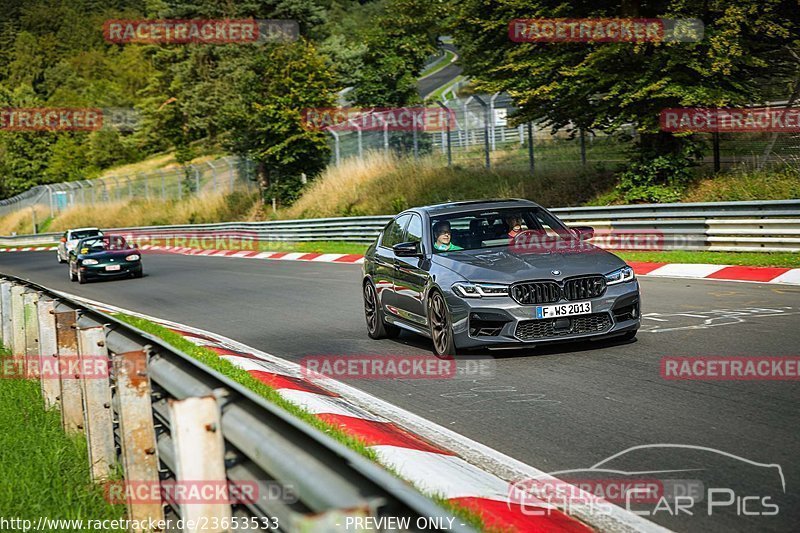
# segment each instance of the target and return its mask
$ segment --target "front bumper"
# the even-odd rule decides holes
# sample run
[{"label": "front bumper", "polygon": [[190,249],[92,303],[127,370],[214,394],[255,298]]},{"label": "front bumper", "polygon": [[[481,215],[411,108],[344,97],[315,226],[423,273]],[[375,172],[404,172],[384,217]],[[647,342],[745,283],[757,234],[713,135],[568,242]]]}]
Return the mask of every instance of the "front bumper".
[{"label": "front bumper", "polygon": [[[135,275],[139,275],[142,271],[142,264],[140,260],[136,262],[110,263],[101,263],[96,265],[82,266],[80,268],[86,280],[94,279],[113,278]],[[121,269],[114,271],[107,271],[105,267],[110,265],[119,265]]]},{"label": "front bumper", "polygon": [[[601,297],[583,300],[592,302],[592,314],[554,319],[535,319],[535,305],[522,305],[507,297],[462,298],[451,293],[446,297],[452,318],[455,345],[459,348],[487,347],[492,348],[523,347],[556,342],[607,338],[638,330],[641,323],[641,307],[638,280],[609,286]],[[558,303],[573,303],[563,300]]]}]

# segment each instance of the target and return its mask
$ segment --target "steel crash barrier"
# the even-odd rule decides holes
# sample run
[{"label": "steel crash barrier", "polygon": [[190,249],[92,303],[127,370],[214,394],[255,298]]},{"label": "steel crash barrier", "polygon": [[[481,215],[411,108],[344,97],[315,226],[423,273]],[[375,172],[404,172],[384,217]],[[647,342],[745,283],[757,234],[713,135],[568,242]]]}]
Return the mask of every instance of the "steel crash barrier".
[{"label": "steel crash barrier", "polygon": [[[790,252],[800,251],[800,200],[711,203],[688,203],[566,208],[550,209],[571,226],[593,226],[596,231],[595,243],[602,247],[617,248],[626,246],[618,240],[629,241],[638,235],[658,249],[675,250]],[[187,238],[212,235],[245,237],[255,241],[299,242],[318,241],[344,241],[362,243],[370,243],[392,216],[385,215],[258,222],[247,222],[116,228],[109,231],[142,239],[168,239],[182,236]],[[0,245],[40,244],[57,242],[60,233],[0,237]]]},{"label": "steel crash barrier", "polygon": [[[86,437],[92,480],[127,505],[127,519],[139,524],[166,523],[175,531],[203,530],[197,524],[221,524],[214,532],[241,529],[231,525],[245,523],[248,530],[323,532],[339,530],[360,518],[409,517],[412,532],[419,517],[438,518],[445,525],[452,516],[412,487],[359,454],[299,420],[249,390],[154,337],[108,315],[34,283],[0,273],[0,332],[3,344],[13,352],[2,368],[18,372],[19,378],[39,381],[46,408],[60,411],[63,431]],[[451,531],[474,531],[455,520]]]}]

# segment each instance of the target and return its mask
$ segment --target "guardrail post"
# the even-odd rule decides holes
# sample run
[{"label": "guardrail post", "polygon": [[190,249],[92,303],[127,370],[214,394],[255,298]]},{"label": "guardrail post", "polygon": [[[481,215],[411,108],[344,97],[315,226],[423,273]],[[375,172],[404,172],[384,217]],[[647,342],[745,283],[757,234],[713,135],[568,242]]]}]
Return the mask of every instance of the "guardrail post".
[{"label": "guardrail post", "polygon": [[[144,350],[115,354],[112,359],[116,386],[115,403],[119,421],[119,433],[125,482],[155,487],[159,483],[157,445],[152,413],[151,396],[151,387],[147,371],[147,354]],[[128,519],[136,521],[146,521],[151,518],[156,522],[164,519],[162,503],[147,500],[142,502],[128,499]]]},{"label": "guardrail post", "polygon": [[[201,397],[169,402],[171,426],[171,434],[174,444],[176,468],[176,477],[178,484],[206,483],[216,487],[227,483],[224,456],[224,443],[222,434],[220,410],[215,396]],[[195,504],[181,504],[180,516],[186,521],[192,521],[196,524],[231,521],[231,507],[229,502],[212,501]],[[194,529],[184,528],[185,532],[201,532],[199,527]]]},{"label": "guardrail post", "polygon": [[2,342],[5,348],[12,350],[13,344],[13,331],[11,299],[11,292],[12,284],[8,281],[2,281],[0,284],[0,335],[2,335]]},{"label": "guardrail post", "polygon": [[111,391],[108,372],[109,362],[103,325],[77,329],[80,361],[80,380],[84,401],[84,424],[87,440],[92,479],[96,482],[107,480],[116,462],[116,453],[114,440],[111,403]]},{"label": "guardrail post", "polygon": [[[25,353],[24,307],[23,296],[25,290],[25,286],[14,284],[11,289],[12,330],[12,342],[10,347],[14,359],[21,363]],[[18,368],[24,368],[23,365]]]},{"label": "guardrail post", "polygon": [[39,378],[39,374],[37,368],[39,350],[38,329],[38,318],[37,305],[40,294],[33,292],[27,292],[23,294],[24,314],[25,343],[24,362],[24,374],[26,378]]},{"label": "guardrail post", "polygon": [[58,353],[56,337],[56,327],[54,310],[55,306],[55,300],[40,298],[38,304],[38,318],[39,340],[41,368],[43,372],[41,378],[42,393],[46,410],[60,405],[60,383],[58,374],[46,369],[58,368]]},{"label": "guardrail post", "polygon": [[76,433],[83,432],[83,418],[82,393],[78,376],[73,373],[78,360],[78,343],[76,325],[78,315],[77,311],[71,310],[69,311],[55,313],[56,323],[56,332],[59,366],[62,414],[62,425],[66,433]]}]

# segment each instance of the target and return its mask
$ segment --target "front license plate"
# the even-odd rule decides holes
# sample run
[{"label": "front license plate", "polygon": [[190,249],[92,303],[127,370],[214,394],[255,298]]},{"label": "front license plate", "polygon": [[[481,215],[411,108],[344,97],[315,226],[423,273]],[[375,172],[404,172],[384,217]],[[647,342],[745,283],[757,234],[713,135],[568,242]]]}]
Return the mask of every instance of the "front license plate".
[{"label": "front license plate", "polygon": [[578,302],[574,303],[545,306],[536,306],[536,318],[539,319],[588,314],[592,312],[591,302]]},{"label": "front license plate", "polygon": [[107,265],[105,268],[106,271],[119,271],[121,267],[120,265]]}]

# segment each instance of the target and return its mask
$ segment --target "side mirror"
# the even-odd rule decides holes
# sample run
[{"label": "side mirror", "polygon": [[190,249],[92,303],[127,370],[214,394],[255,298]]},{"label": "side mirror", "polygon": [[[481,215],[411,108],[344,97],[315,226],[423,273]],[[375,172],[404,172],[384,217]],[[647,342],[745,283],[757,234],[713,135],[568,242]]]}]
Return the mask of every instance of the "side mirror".
[{"label": "side mirror", "polygon": [[405,242],[403,243],[398,243],[392,247],[394,254],[399,257],[421,257],[422,255],[420,244],[419,242]]},{"label": "side mirror", "polygon": [[577,226],[571,229],[573,229],[578,237],[582,240],[587,240],[591,239],[594,235],[594,228],[587,226]]}]

